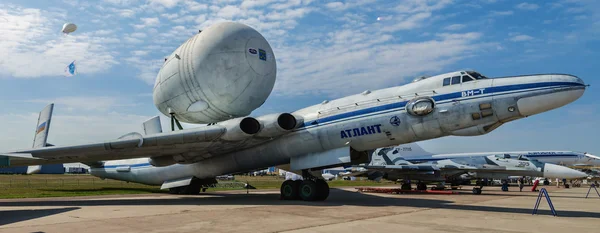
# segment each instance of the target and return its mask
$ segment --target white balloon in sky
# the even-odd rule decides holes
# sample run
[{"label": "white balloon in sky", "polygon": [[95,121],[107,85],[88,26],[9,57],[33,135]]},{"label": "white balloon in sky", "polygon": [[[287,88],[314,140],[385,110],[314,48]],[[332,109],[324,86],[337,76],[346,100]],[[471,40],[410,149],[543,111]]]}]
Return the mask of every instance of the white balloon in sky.
[{"label": "white balloon in sky", "polygon": [[380,21],[381,19],[381,17],[377,17],[377,21]]},{"label": "white balloon in sky", "polygon": [[75,24],[71,23],[65,23],[63,26],[62,31],[64,34],[68,34],[74,32],[77,28],[77,26]]}]

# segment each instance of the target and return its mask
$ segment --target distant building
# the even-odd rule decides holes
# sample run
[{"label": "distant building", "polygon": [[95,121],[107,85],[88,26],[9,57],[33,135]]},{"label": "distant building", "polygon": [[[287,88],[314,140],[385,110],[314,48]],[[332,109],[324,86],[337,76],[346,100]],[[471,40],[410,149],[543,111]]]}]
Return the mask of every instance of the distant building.
[{"label": "distant building", "polygon": [[[39,174],[63,174],[65,173],[65,169],[63,165],[64,164],[55,164],[51,165],[42,165]],[[27,166],[24,166],[20,167],[0,168],[0,174],[26,174],[27,170]]]},{"label": "distant building", "polygon": [[88,169],[81,167],[69,167],[65,169],[66,171],[66,173],[75,174],[84,174],[88,173]]}]

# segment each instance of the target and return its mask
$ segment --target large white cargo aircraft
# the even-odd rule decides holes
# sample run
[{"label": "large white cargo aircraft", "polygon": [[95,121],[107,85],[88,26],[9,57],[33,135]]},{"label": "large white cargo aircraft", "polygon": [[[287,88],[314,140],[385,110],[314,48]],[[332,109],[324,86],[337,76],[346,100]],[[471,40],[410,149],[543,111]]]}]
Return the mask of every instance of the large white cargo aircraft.
[{"label": "large white cargo aircraft", "polygon": [[527,75],[501,78],[488,78],[474,71],[457,71],[430,77],[421,77],[406,85],[365,92],[311,106],[292,113],[271,114],[255,118],[243,117],[195,128],[163,133],[157,117],[144,123],[145,134],[131,133],[117,140],[74,146],[57,146],[22,150],[0,154],[0,165],[31,165],[74,162],[84,162],[91,165],[93,174],[104,177],[148,184],[156,184],[178,193],[198,193],[201,185],[214,183],[217,175],[248,171],[279,165],[289,165],[291,171],[301,171],[304,181],[285,181],[281,186],[282,199],[325,200],[329,194],[328,184],[311,173],[330,167],[364,163],[368,161],[368,153],[377,148],[408,143],[451,135],[464,136],[474,136],[488,133],[505,123],[563,106],[581,97],[587,87],[582,80],[572,75],[558,74]]}]

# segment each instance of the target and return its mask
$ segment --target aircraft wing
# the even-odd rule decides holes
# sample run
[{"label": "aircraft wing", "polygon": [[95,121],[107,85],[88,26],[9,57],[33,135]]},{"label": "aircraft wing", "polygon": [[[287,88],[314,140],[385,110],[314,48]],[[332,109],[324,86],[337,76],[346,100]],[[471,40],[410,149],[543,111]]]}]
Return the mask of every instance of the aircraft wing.
[{"label": "aircraft wing", "polygon": [[[179,163],[190,163],[200,161],[209,157],[221,155],[251,147],[268,141],[286,134],[289,130],[275,131],[264,126],[270,126],[261,122],[261,130],[252,134],[245,133],[239,127],[244,120],[233,119],[225,122],[196,128],[149,135],[143,135],[139,133],[131,133],[115,140],[88,144],[68,146],[57,146],[22,150],[6,153],[0,153],[0,166],[15,166],[78,162],[89,162],[146,157],[162,157],[172,159]],[[271,133],[268,135],[260,134],[265,131]]]}]

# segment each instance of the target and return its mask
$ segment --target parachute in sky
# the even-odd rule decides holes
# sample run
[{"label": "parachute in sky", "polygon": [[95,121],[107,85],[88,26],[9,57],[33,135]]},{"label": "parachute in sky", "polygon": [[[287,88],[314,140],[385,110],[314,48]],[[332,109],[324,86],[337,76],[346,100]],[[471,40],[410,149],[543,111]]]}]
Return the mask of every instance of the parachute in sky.
[{"label": "parachute in sky", "polygon": [[66,77],[70,77],[76,75],[77,73],[75,61],[74,61],[71,63],[66,67],[65,68],[65,75]]},{"label": "parachute in sky", "polygon": [[75,24],[71,23],[65,23],[63,26],[62,31],[65,35],[73,32],[77,29],[77,26]]}]

